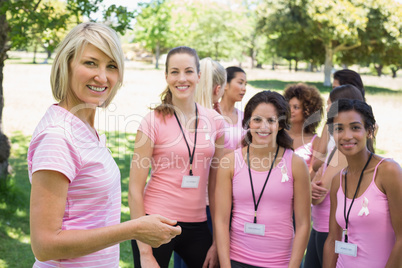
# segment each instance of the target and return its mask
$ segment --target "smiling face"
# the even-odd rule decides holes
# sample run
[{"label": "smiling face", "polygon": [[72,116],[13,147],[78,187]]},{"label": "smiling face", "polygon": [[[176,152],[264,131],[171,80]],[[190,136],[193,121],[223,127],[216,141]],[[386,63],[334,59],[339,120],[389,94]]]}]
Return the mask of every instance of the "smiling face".
[{"label": "smiling face", "polygon": [[193,55],[185,53],[179,53],[172,55],[169,59],[167,71],[165,75],[167,83],[171,92],[173,96],[173,102],[180,100],[184,100],[193,99],[196,87],[196,85],[200,79],[200,75],[197,71],[196,61]]},{"label": "smiling face", "polygon": [[229,98],[235,102],[241,101],[243,98],[246,92],[246,88],[247,82],[246,74],[242,72],[236,72],[234,77],[230,82],[225,85],[224,95]]},{"label": "smiling face", "polygon": [[71,61],[69,65],[69,80],[70,90],[67,96],[68,106],[75,106],[81,104],[88,104],[96,106],[102,105],[108,97],[119,79],[119,72],[116,64],[113,60],[92,44],[88,44],[84,48],[81,54]]},{"label": "smiling face", "polygon": [[260,103],[255,109],[252,113],[250,120],[249,126],[249,130],[252,137],[252,141],[253,145],[261,145],[265,146],[270,145],[272,146],[276,144],[276,139],[279,129],[278,116],[277,111],[274,105],[270,103]]},{"label": "smiling face", "polygon": [[362,117],[359,113],[354,110],[347,111],[341,112],[334,118],[333,127],[333,135],[337,146],[342,153],[347,156],[350,155],[354,155],[366,149],[366,143],[369,133],[365,128],[364,121]]}]

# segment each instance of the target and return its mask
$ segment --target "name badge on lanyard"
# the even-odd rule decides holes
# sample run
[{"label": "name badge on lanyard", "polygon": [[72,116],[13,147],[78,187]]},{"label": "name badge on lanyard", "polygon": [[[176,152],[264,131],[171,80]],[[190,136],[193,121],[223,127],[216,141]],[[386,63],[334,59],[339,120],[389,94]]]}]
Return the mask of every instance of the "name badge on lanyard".
[{"label": "name badge on lanyard", "polygon": [[257,235],[262,236],[266,235],[265,234],[265,226],[264,224],[250,223],[246,222],[244,226],[244,233],[249,234]]},{"label": "name badge on lanyard", "polygon": [[194,145],[193,150],[191,153],[190,147],[188,143],[184,132],[180,122],[175,111],[174,114],[181,131],[183,135],[184,140],[188,150],[189,156],[189,162],[190,166],[189,171],[189,175],[184,175],[182,181],[181,188],[198,188],[199,183],[200,179],[200,176],[193,176],[192,165],[193,162],[196,145],[197,137],[198,117],[198,109],[196,103],[195,106],[195,111],[196,119],[195,124]]},{"label": "name badge on lanyard", "polygon": [[346,255],[354,257],[358,256],[357,255],[357,245],[355,244],[338,241],[335,241],[335,253]]},{"label": "name badge on lanyard", "polygon": [[272,163],[263,187],[259,197],[257,201],[256,199],[251,172],[249,154],[249,150],[250,146],[248,144],[247,151],[247,162],[249,174],[250,184],[252,191],[253,200],[254,204],[254,222],[252,223],[246,222],[244,226],[244,233],[262,236],[266,235],[265,234],[265,224],[258,224],[257,221],[257,212],[259,204],[268,181],[279,151],[279,146],[277,146],[277,147],[274,159]]},{"label": "name badge on lanyard", "polygon": [[196,176],[184,175],[182,181],[181,188],[198,188],[199,183],[200,179],[200,176]]},{"label": "name badge on lanyard", "polygon": [[357,255],[357,245],[352,243],[348,243],[348,233],[349,217],[351,210],[359,189],[363,176],[364,172],[368,165],[373,155],[373,153],[371,153],[366,163],[361,172],[357,186],[353,198],[347,212],[346,207],[347,179],[347,172],[345,172],[344,199],[344,210],[345,228],[342,233],[343,241],[345,242],[339,241],[335,241],[335,253],[351,256],[356,257]]}]

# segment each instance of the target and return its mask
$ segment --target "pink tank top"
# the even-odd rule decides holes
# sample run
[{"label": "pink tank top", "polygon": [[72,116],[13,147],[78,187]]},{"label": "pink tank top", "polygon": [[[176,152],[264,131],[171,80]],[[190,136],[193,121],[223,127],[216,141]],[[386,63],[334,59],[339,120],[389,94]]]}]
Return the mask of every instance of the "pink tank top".
[{"label": "pink tank top", "polygon": [[[313,227],[315,231],[322,232],[329,232],[329,226],[330,204],[330,197],[329,193],[328,193],[320,204],[316,205],[312,205],[311,215],[313,223]],[[329,157],[334,154],[332,152],[334,149],[334,145],[328,152],[327,156],[324,162],[323,170],[322,172],[324,173],[330,160]]]},{"label": "pink tank top", "polygon": [[[294,234],[292,221],[293,203],[293,189],[292,164],[292,158],[293,154],[292,150],[287,149],[282,159],[272,171],[258,207],[257,216],[257,223],[261,224],[265,224],[265,236],[253,235],[244,233],[244,227],[246,222],[252,223],[254,218],[254,205],[247,164],[242,155],[242,148],[235,150],[235,167],[233,179],[233,214],[230,237],[230,259],[240,262],[259,267],[288,267],[291,255]],[[251,170],[256,200],[259,197],[269,171],[262,172]]]},{"label": "pink tank top", "polygon": [[237,117],[237,122],[236,124],[232,124],[228,123],[225,119],[224,126],[224,131],[225,135],[224,140],[224,148],[234,150],[241,147],[241,143],[242,139],[246,133],[246,129],[245,131],[242,126],[242,122],[244,114],[243,112],[235,108],[237,111],[238,119]]},{"label": "pink tank top", "polygon": [[310,141],[310,142],[303,145],[295,149],[294,152],[298,155],[304,159],[308,167],[310,167],[313,153],[313,142],[317,135],[314,135]]},{"label": "pink tank top", "polygon": [[[376,165],[372,181],[366,190],[360,197],[356,198],[352,207],[349,218],[348,231],[348,242],[357,245],[357,257],[353,257],[341,254],[339,254],[336,267],[360,267],[381,268],[385,267],[396,240],[395,234],[391,224],[391,220],[387,197],[384,193],[380,191],[375,183],[375,178],[378,166],[385,159],[383,159]],[[342,174],[340,177],[340,186],[337,195],[337,200],[336,221],[341,228],[345,229],[344,208],[344,193],[342,187]],[[348,209],[352,200],[347,197],[346,208]]]}]

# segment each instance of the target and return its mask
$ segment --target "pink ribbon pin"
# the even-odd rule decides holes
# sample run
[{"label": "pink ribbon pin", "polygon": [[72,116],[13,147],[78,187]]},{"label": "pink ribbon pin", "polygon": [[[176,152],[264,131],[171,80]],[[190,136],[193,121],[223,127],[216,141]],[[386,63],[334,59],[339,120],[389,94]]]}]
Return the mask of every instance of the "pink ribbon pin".
[{"label": "pink ribbon pin", "polygon": [[363,216],[364,213],[367,216],[369,213],[368,205],[369,201],[365,196],[362,202],[362,207],[358,214],[358,216]]}]

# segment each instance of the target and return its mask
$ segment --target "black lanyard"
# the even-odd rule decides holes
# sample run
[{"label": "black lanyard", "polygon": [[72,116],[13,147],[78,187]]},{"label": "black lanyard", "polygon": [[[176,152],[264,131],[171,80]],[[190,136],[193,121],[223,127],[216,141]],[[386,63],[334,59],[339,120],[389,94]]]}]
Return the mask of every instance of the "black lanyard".
[{"label": "black lanyard", "polygon": [[346,213],[346,204],[347,186],[347,173],[345,173],[345,185],[344,204],[344,210],[345,228],[345,243],[349,242],[348,241],[348,236],[347,232],[349,219],[350,212],[357,194],[362,180],[363,174],[369,163],[372,157],[373,154],[372,151],[362,171],[361,172],[357,187],[351,203],[347,214]]},{"label": "black lanyard", "polygon": [[255,213],[254,214],[254,223],[257,223],[257,212],[258,206],[260,202],[264,191],[271,173],[272,169],[277,157],[279,149],[279,147],[277,144],[277,148],[274,159],[272,163],[265,182],[259,197],[258,201],[256,202],[255,194],[253,185],[251,171],[250,167],[249,154],[249,149],[250,145],[248,145],[247,150],[247,160],[249,175],[252,192],[253,196],[254,208]]},{"label": "black lanyard", "polygon": [[196,103],[195,106],[195,113],[196,117],[195,128],[195,132],[194,145],[192,153],[191,153],[189,144],[188,143],[184,132],[181,124],[175,112],[174,113],[176,119],[178,123],[184,138],[186,144],[188,149],[189,156],[190,168],[189,175],[192,176],[193,176],[192,167],[193,160],[196,146],[197,136],[198,118],[198,109]]}]

